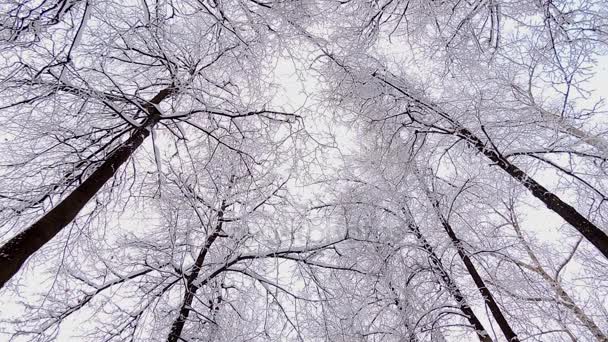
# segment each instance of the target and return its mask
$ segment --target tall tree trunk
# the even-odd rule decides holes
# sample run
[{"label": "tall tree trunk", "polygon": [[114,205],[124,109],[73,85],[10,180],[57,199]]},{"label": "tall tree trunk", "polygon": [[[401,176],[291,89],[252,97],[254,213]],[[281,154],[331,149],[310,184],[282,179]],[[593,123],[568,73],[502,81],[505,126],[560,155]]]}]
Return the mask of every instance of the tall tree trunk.
[{"label": "tall tree trunk", "polygon": [[94,197],[106,182],[114,176],[117,171],[132,155],[148,136],[162,116],[157,105],[176,91],[174,87],[168,87],[160,91],[149,101],[143,105],[148,115],[142,126],[136,129],[128,140],[123,143],[111,153],[109,157],[82,183],[71,193],[41,218],[29,227],[5,243],[0,249],[0,289],[17,273],[26,260],[54,237],[73,220],[84,207],[90,199]]},{"label": "tall tree trunk", "polygon": [[374,73],[374,76],[412,101],[414,105],[419,106],[422,111],[430,111],[440,116],[452,125],[451,129],[451,133],[473,145],[476,149],[506,172],[513,178],[528,189],[535,197],[543,202],[548,208],[556,213],[576,229],[590,242],[608,259],[608,235],[582,215],[573,207],[563,201],[557,196],[541,185],[522,170],[513,164],[498,151],[494,146],[490,147],[460,123],[434,105],[426,103],[378,75]]},{"label": "tall tree trunk", "polygon": [[124,164],[150,133],[149,127],[136,129],[131,137],[116,149],[110,155],[91,175],[63,200],[36,222],[4,244],[0,249],[0,289],[17,273],[26,260],[54,237],[66,226],[72,221],[87,203],[116,172]]},{"label": "tall tree trunk", "polygon": [[192,309],[192,303],[197,291],[199,287],[195,283],[204,264],[207,253],[212,245],[219,236],[222,230],[224,213],[227,207],[226,200],[223,200],[218,215],[218,221],[215,227],[211,233],[207,238],[204,245],[201,249],[193,266],[192,270],[186,279],[186,288],[182,304],[180,308],[178,317],[174,321],[171,327],[167,342],[176,342],[181,339],[181,335],[189,314]]},{"label": "tall tree trunk", "polygon": [[557,278],[550,275],[544,268],[523,235],[513,209],[511,206],[511,217],[509,220],[516,233],[518,239],[522,244],[527,253],[534,265],[533,267],[519,263],[519,265],[531,270],[539,275],[551,286],[562,301],[563,305],[568,308],[591,333],[599,342],[608,342],[608,338],[588,315],[575,302],[572,298],[561,285]]},{"label": "tall tree trunk", "polygon": [[432,265],[432,269],[437,272],[460,309],[469,322],[474,328],[479,340],[483,342],[491,342],[493,341],[474,312],[473,312],[464,295],[446,270],[437,254],[435,252],[433,247],[424,236],[417,225],[413,221],[413,219],[407,210],[403,208],[403,210],[408,218],[408,228],[420,243],[422,248],[427,252]]},{"label": "tall tree trunk", "polygon": [[608,338],[588,315],[574,301],[557,280],[552,277],[540,266],[537,271],[551,286],[556,292],[562,301],[562,304],[572,311],[573,313],[579,320],[591,333],[599,342],[608,342]]},{"label": "tall tree trunk", "polygon": [[439,202],[430,195],[432,194],[428,193],[427,194],[444,229],[450,238],[466,268],[472,278],[485,302],[508,342],[519,342],[519,339],[507,321],[489,289],[465,250],[462,242],[457,236],[448,221],[440,211]]},{"label": "tall tree trunk", "polygon": [[[600,152],[603,158],[608,158],[608,142],[603,137],[591,134],[585,131],[570,124],[561,118],[555,118],[558,129],[563,132],[571,135],[579,139],[589,145],[594,147],[598,152]],[[544,118],[546,115],[543,115]]]},{"label": "tall tree trunk", "polygon": [[521,103],[538,112],[543,120],[543,121],[547,123],[546,127],[557,130],[576,138],[580,141],[594,148],[600,153],[603,158],[608,159],[608,141],[600,135],[595,135],[573,125],[568,119],[557,113],[546,110],[541,105],[537,103],[529,85],[527,90],[515,84],[511,84],[511,86],[517,95],[517,97]]},{"label": "tall tree trunk", "polygon": [[457,133],[458,136],[473,144],[477,150],[483,154],[529,190],[534,196],[540,200],[550,209],[562,217],[567,222],[573,226],[608,259],[608,236],[599,228],[582,215],[573,207],[563,201],[557,196],[541,185],[523,171],[509,161],[494,148],[489,148],[476,136],[471,132],[465,128],[461,127]]},{"label": "tall tree trunk", "polygon": [[404,327],[406,328],[407,336],[406,340],[409,342],[420,342],[416,334],[415,327],[410,324],[408,314],[402,303],[396,290],[393,286],[389,280],[388,286],[391,292],[394,297],[394,303],[397,308],[401,313],[404,320],[403,323]]}]

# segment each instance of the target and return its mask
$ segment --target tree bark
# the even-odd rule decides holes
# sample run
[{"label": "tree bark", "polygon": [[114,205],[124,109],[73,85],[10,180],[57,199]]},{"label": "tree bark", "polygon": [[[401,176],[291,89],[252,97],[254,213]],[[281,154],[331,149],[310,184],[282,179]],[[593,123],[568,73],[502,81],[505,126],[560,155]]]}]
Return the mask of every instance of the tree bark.
[{"label": "tree bark", "polygon": [[17,273],[26,260],[54,237],[75,218],[91,198],[95,196],[104,184],[115,175],[120,166],[124,164],[150,133],[149,128],[145,127],[136,130],[128,140],[123,143],[115,150],[110,155],[93,173],[70,194],[35,223],[5,243],[0,249],[0,289]]},{"label": "tree bark", "polygon": [[149,135],[151,131],[162,117],[157,105],[176,91],[175,87],[167,87],[158,92],[151,100],[143,104],[143,108],[147,112],[148,116],[141,126],[134,131],[130,138],[113,151],[107,159],[82,183],[69,195],[36,222],[4,244],[0,249],[0,289],[17,273],[26,260],[54,237],[73,220],[84,207],[90,199],[94,197],[106,182],[114,176],[119,168],[126,162]]},{"label": "tree bark", "polygon": [[[403,324],[406,329],[407,333],[407,339],[403,339],[409,342],[420,342],[416,334],[415,327],[412,327],[409,321],[408,317],[404,317],[404,321]],[[403,315],[407,315],[406,311],[403,306],[398,294],[396,290],[392,285],[389,280],[388,285],[394,297],[394,303],[397,308]]]},{"label": "tree bark", "polygon": [[557,125],[560,130],[577,138],[591,146],[601,153],[603,158],[608,158],[608,142],[600,136],[593,135],[566,122],[562,119],[557,120]]},{"label": "tree bark", "polygon": [[599,228],[582,215],[573,207],[563,201],[557,196],[541,185],[523,171],[509,161],[496,150],[488,148],[480,139],[467,129],[461,126],[457,132],[456,135],[471,143],[474,147],[529,190],[534,196],[540,200],[550,209],[559,215],[567,222],[574,227],[608,259],[608,236]]},{"label": "tree bark", "polygon": [[422,248],[428,253],[433,269],[438,273],[448,290],[471,325],[473,326],[478,337],[481,342],[493,342],[489,335],[478,318],[469,305],[464,295],[445,269],[439,257],[435,252],[433,247],[424,236],[421,232],[418,226],[414,223],[410,222],[407,227],[421,244]]},{"label": "tree bark", "polygon": [[451,131],[447,129],[444,130],[472,144],[476,149],[506,172],[513,178],[528,189],[536,198],[540,200],[551,210],[560,216],[576,229],[604,255],[608,260],[608,235],[582,215],[573,207],[563,201],[557,196],[541,185],[499,153],[495,147],[487,147],[485,143],[478,137],[456,120],[433,104],[429,104],[410,94],[405,90],[395,85],[376,73],[372,75],[377,78],[409,99],[414,105],[419,107],[423,111],[429,111],[438,115],[444,119],[452,125]]},{"label": "tree bark", "polygon": [[186,289],[178,317],[174,321],[171,327],[167,342],[176,342],[180,340],[183,329],[188,318],[189,314],[192,309],[192,303],[197,291],[200,286],[194,285],[204,264],[207,253],[212,245],[219,236],[222,230],[224,213],[227,207],[225,199],[221,205],[220,210],[218,213],[218,221],[212,233],[207,238],[204,245],[201,249],[198,255],[191,272],[186,279]]},{"label": "tree bark", "polygon": [[510,222],[514,229],[519,240],[522,244],[528,255],[534,264],[534,267],[526,267],[538,274],[551,286],[562,301],[562,304],[572,311],[573,313],[579,320],[591,333],[599,342],[608,342],[608,338],[588,315],[584,311],[581,307],[577,305],[573,299],[565,290],[561,285],[557,277],[552,277],[544,268],[529,244],[524,237],[512,208],[510,208],[512,217]]},{"label": "tree bark", "polygon": [[444,229],[450,238],[453,244],[456,248],[458,254],[477,287],[485,302],[504,335],[509,342],[519,342],[519,339],[507,321],[489,289],[465,250],[461,240],[458,238],[453,229],[445,217],[441,214],[438,201],[432,198],[429,193],[429,198]]},{"label": "tree bark", "polygon": [[608,338],[595,323],[574,301],[557,280],[552,277],[541,267],[537,266],[536,272],[543,277],[555,291],[562,301],[562,304],[572,311],[573,313],[579,320],[592,334],[599,342],[608,342]]}]

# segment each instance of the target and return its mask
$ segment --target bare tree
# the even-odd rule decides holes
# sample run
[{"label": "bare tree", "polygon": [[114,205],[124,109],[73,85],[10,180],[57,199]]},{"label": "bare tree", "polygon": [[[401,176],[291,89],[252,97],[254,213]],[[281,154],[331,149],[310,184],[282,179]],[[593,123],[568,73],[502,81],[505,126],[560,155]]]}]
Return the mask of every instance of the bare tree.
[{"label": "bare tree", "polygon": [[[398,193],[392,194],[383,183],[369,184],[366,179],[351,175],[345,176],[344,194],[332,204],[326,204],[316,207],[316,209],[332,210],[334,217],[336,210],[344,211],[344,222],[353,241],[350,249],[342,248],[340,255],[348,255],[349,262],[359,264],[358,269],[368,271],[369,285],[354,287],[348,301],[352,303],[355,298],[363,300],[362,307],[354,312],[367,312],[363,317],[373,316],[378,323],[372,323],[362,335],[379,335],[387,338],[407,336],[410,341],[427,339],[444,331],[451,331],[450,327],[457,327],[459,319],[463,318],[471,325],[465,326],[475,333],[481,341],[493,341],[475,313],[465,293],[461,289],[450,269],[444,263],[441,256],[444,252],[438,249],[426,238],[406,204]],[[390,303],[394,303],[400,313],[410,318],[404,322],[405,332],[393,332],[389,317],[394,314],[382,306],[384,296]],[[412,294],[435,292],[439,296],[434,299],[419,297]],[[377,297],[379,302],[366,303],[362,298]],[[371,168],[367,175],[372,180],[379,176]],[[427,288],[438,284],[441,291]],[[429,276],[433,279],[429,285]],[[368,251],[362,255],[361,250]],[[341,285],[342,290],[347,285]]]},{"label": "bare tree", "polygon": [[418,180],[421,184],[421,186],[432,206],[438,219],[445,230],[455,248],[456,248],[459,256],[480,293],[502,331],[505,337],[509,341],[519,341],[519,339],[503,313],[503,309],[498,304],[476,267],[465,248],[464,243],[457,235],[449,221],[442,212],[440,203],[432,192],[429,190],[427,185],[419,174],[419,170],[414,166],[414,170],[418,176]]},{"label": "bare tree", "polygon": [[[519,260],[513,260],[513,262],[524,270],[534,273],[541,277],[543,281],[547,283],[548,287],[554,291],[558,300],[550,300],[559,303],[569,310],[592,335],[597,341],[607,341],[608,339],[591,317],[586,313],[581,306],[577,304],[562,284],[560,278],[560,274],[572,259],[580,244],[580,239],[576,242],[572,250],[564,261],[559,264],[556,271],[550,273],[545,267],[524,236],[515,209],[515,204],[512,197],[507,203],[505,201],[506,213],[499,211],[494,211],[512,227],[516,235],[517,239],[521,244],[527,255],[531,263]],[[571,336],[576,336],[576,335],[570,332]]]},{"label": "bare tree", "polygon": [[19,2],[5,1],[3,4],[3,17],[0,23],[0,41],[5,41],[14,44],[31,44],[41,39],[40,36],[48,28],[63,23],[71,24],[75,20],[72,16],[75,12],[81,11],[82,22],[90,5],[88,1],[74,0],[44,0],[39,2]]},{"label": "bare tree", "polygon": [[[79,108],[76,114],[67,114],[69,124],[77,124],[76,128],[68,126],[49,135],[46,128],[34,133],[46,140],[58,140],[6,166],[12,172],[41,169],[40,160],[48,156],[50,183],[47,177],[39,177],[40,198],[28,198],[19,193],[8,193],[2,196],[14,208],[11,214],[23,218],[22,212],[32,209],[43,214],[36,221],[3,245],[0,254],[5,265],[0,279],[2,286],[15,274],[27,259],[71,222],[84,207],[116,173],[153,131],[165,129],[177,139],[187,139],[183,134],[183,125],[189,125],[217,140],[217,122],[223,120],[232,122],[253,120],[294,121],[297,115],[265,109],[270,97],[258,96],[261,89],[254,89],[265,83],[261,69],[257,75],[243,72],[237,75],[226,72],[226,66],[232,63],[263,63],[266,51],[262,46],[254,55],[252,46],[261,42],[254,23],[249,22],[246,27],[254,33],[248,40],[230,28],[231,16],[238,18],[245,14],[238,8],[232,13],[198,4],[182,3],[179,7],[169,4],[158,4],[152,10],[144,1],[136,14],[137,22],[125,29],[120,27],[123,13],[117,16],[114,10],[123,8],[116,4],[109,4],[90,9],[89,28],[76,34],[82,35],[72,62],[40,66],[30,65],[26,58],[15,66],[7,67],[7,103],[2,109],[15,112],[14,117],[6,116],[9,129],[19,125],[18,117],[27,114],[46,118],[40,123],[61,120],[64,116],[62,102],[67,101],[69,108]],[[199,35],[183,41],[163,38],[170,30],[172,34],[197,31]],[[212,42],[193,50],[189,47],[200,38]],[[30,137],[11,139],[9,147],[21,144]],[[82,121],[86,117],[103,124],[100,128]],[[91,54],[95,49],[102,49],[102,55]],[[60,200],[48,210],[51,200]],[[33,52],[42,47],[34,45]],[[249,71],[256,69],[246,66]],[[126,134],[128,139],[121,141]]]},{"label": "bare tree", "polygon": [[[268,159],[258,165],[244,157],[245,145],[237,153],[220,144],[207,149],[212,156],[200,152],[189,159],[172,158],[164,175],[163,196],[149,201],[138,222],[160,210],[162,220],[152,227],[140,226],[124,229],[120,235],[108,237],[107,248],[94,247],[91,262],[84,263],[78,258],[70,262],[59,276],[61,285],[39,298],[45,302],[45,310],[28,312],[29,319],[13,322],[15,337],[28,336],[41,341],[55,338],[59,325],[77,317],[76,313],[91,310],[97,313],[87,326],[92,337],[113,340],[137,338],[174,341],[195,338],[212,338],[218,340],[244,340],[260,335],[273,336],[278,333],[274,325],[282,322],[291,328],[286,333],[298,338],[303,330],[294,320],[294,314],[288,307],[293,302],[314,302],[320,300],[298,289],[298,280],[276,273],[275,267],[301,269],[299,279],[314,269],[352,272],[349,268],[326,262],[323,254],[344,243],[345,238],[338,233],[316,241],[307,236],[305,222],[276,219],[296,214],[286,186],[287,180],[265,168],[276,161]],[[252,157],[265,156],[269,149],[260,148],[250,152]],[[74,289],[66,301],[64,285]],[[179,153],[187,152],[185,147],[179,147]],[[222,140],[227,143],[235,137]],[[258,313],[265,310],[266,317]]]},{"label": "bare tree", "polygon": [[[340,96],[353,96],[378,103],[376,114],[369,101],[362,110],[361,117],[382,120],[384,110],[391,110],[385,119],[406,124],[411,132],[453,135],[464,141],[526,187],[531,193],[575,228],[604,255],[608,256],[608,238],[599,224],[582,214],[580,209],[568,203],[556,191],[551,191],[531,177],[531,172],[521,168],[504,151],[515,146],[515,131],[535,143],[524,144],[541,151],[554,142],[556,121],[560,132],[592,146],[601,153],[601,141],[572,124],[569,116],[592,123],[601,112],[594,108],[583,115],[577,102],[586,94],[583,83],[596,56],[602,52],[607,39],[602,7],[592,1],[561,7],[548,4],[530,4],[525,10],[506,1],[465,3],[433,3],[389,1],[372,4],[361,0],[343,4],[329,2],[328,6],[335,6],[337,17],[344,12],[353,15],[351,20],[334,24],[335,33],[318,37],[315,42],[330,65],[324,69],[325,79],[334,76],[344,89]],[[570,172],[551,160],[543,159],[547,164],[588,187],[598,201],[593,203],[593,210],[600,212],[605,197],[599,188],[575,172]],[[505,35],[501,33],[506,23],[522,31],[522,35]],[[523,76],[524,81],[531,81],[530,93],[516,94]],[[376,81],[395,93],[382,98],[383,90],[373,89]],[[561,120],[547,119],[547,113],[555,113]],[[533,19],[539,19],[542,24],[534,25]],[[541,128],[541,132],[529,130],[534,127]],[[391,52],[401,47],[402,53]],[[565,151],[580,152],[569,147]],[[361,87],[353,91],[354,83]],[[532,157],[542,159],[539,154]],[[552,89],[541,93],[544,88]]]},{"label": "bare tree", "polygon": [[608,45],[608,10],[603,0],[553,1],[478,0],[473,1],[379,0],[270,1],[254,0],[118,1],[66,0],[4,1],[0,5],[0,238],[0,287],[9,311],[0,312],[0,335],[12,341],[49,341],[70,338],[113,341],[411,341],[605,341],[608,199],[605,104],[587,83]]}]

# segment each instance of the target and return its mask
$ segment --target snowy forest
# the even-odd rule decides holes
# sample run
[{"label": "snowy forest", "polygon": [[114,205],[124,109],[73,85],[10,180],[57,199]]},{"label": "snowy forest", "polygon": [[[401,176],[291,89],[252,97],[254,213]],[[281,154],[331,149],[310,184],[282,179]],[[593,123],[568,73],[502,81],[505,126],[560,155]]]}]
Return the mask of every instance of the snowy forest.
[{"label": "snowy forest", "polygon": [[0,341],[165,341],[169,342],[238,341],[439,342],[608,341],[608,108],[601,94],[607,95],[608,0],[0,0]]}]

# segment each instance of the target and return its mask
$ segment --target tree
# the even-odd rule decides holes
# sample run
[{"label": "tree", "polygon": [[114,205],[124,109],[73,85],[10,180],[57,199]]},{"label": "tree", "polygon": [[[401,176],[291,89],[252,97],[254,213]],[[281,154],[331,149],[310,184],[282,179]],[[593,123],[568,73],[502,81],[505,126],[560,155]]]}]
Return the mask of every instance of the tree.
[{"label": "tree", "polygon": [[[532,265],[522,261],[513,261],[519,266],[528,271],[535,273],[540,276],[555,293],[559,299],[559,303],[572,312],[585,328],[599,341],[608,341],[608,338],[596,324],[592,318],[577,304],[561,283],[560,274],[570,261],[576,252],[580,244],[580,239],[574,246],[567,259],[563,261],[555,272],[555,275],[551,275],[545,268],[529,243],[524,236],[518,220],[513,197],[505,205],[507,213],[497,212],[513,229],[518,239],[532,263]],[[570,333],[572,337],[577,335]]]},{"label": "tree", "polygon": [[[19,269],[28,258],[68,225],[149,136],[155,129],[166,129],[174,135],[174,139],[188,139],[181,134],[183,125],[190,125],[216,138],[216,122],[223,120],[293,120],[297,115],[265,109],[269,98],[260,94],[263,69],[244,65],[251,73],[231,74],[226,69],[231,63],[264,63],[266,46],[253,50],[253,45],[263,43],[256,25],[268,30],[262,23],[244,22],[243,30],[251,30],[248,38],[230,28],[232,19],[237,21],[250,9],[230,6],[234,13],[195,3],[183,3],[176,7],[170,4],[157,4],[155,8],[123,8],[120,4],[104,3],[88,10],[87,25],[67,34],[77,35],[78,43],[62,42],[69,50],[67,58],[63,50],[46,52],[43,41],[26,49],[51,60],[65,58],[64,63],[39,66],[39,56],[30,59],[21,51],[14,51],[18,62],[6,67],[8,86],[4,93],[8,103],[2,108],[15,114],[6,116],[6,134],[12,137],[7,146],[7,150],[31,141],[49,141],[22,156],[15,156],[6,167],[6,172],[37,172],[37,178],[14,193],[11,189],[4,195],[8,216],[3,220],[17,224],[25,217],[24,212],[39,213],[40,218],[1,247],[0,255],[5,266],[1,274],[0,286],[4,285]],[[31,127],[31,133],[16,136],[14,132],[21,126],[20,116],[39,119],[39,127]],[[168,34],[194,34],[187,40],[166,39]],[[14,179],[10,176],[6,181],[8,189],[15,188]],[[202,40],[210,41],[209,46],[190,47]],[[129,11],[135,16],[123,26],[123,20]],[[51,200],[60,202],[50,209]],[[61,129],[52,123],[62,121]],[[100,55],[93,52],[100,49],[104,52]],[[46,172],[41,175],[38,170],[46,168]]]},{"label": "tree", "polygon": [[83,27],[86,19],[90,4],[88,1],[77,0],[73,1],[69,0],[46,0],[39,3],[7,3],[4,8],[6,16],[0,26],[0,42],[8,42],[7,46],[16,45],[24,45],[33,44],[40,40],[41,36],[45,35],[47,29],[60,24],[72,25],[69,29],[74,29],[73,25],[76,20],[78,16],[75,12],[82,11],[80,15],[81,18],[79,30]]},{"label": "tree", "polygon": [[[279,164],[290,155],[274,156],[272,147],[261,148],[254,142],[243,140],[236,130],[221,140],[226,144],[217,144],[188,155],[186,146],[179,146],[168,160],[164,175],[162,196],[144,202],[138,222],[158,222],[154,224],[119,227],[99,248],[99,238],[89,261],[78,258],[71,260],[59,276],[58,285],[48,294],[42,294],[40,300],[45,301],[45,310],[27,312],[23,321],[14,322],[18,330],[15,336],[24,336],[42,340],[51,340],[57,337],[59,325],[75,318],[75,313],[92,311],[94,317],[84,324],[93,338],[115,340],[134,338],[174,341],[185,339],[205,338],[219,340],[241,340],[284,333],[298,337],[301,333],[288,304],[319,300],[298,287],[298,282],[314,269],[342,270],[342,266],[324,262],[324,253],[345,242],[343,235],[336,234],[312,241],[305,223],[295,217],[297,210],[286,186],[288,179],[269,171],[274,163]],[[296,279],[276,273],[276,268],[300,270]],[[203,133],[194,141],[195,133],[187,144],[195,145],[208,137]],[[286,332],[276,331],[278,321],[289,327]],[[239,141],[239,151],[227,148]],[[160,220],[149,220],[155,213],[161,213]]]},{"label": "tree", "polygon": [[[348,313],[339,312],[335,307],[350,307],[356,317],[350,318],[357,322],[356,316],[361,316],[365,322],[352,323],[355,335],[368,336],[378,335],[389,339],[414,341],[425,340],[424,335],[435,339],[453,326],[458,327],[454,322],[464,318],[471,325],[465,326],[475,332],[481,341],[493,341],[474,311],[452,272],[444,263],[441,256],[445,251],[439,250],[425,237],[402,194],[394,191],[372,162],[372,168],[364,164],[351,163],[345,170],[355,170],[354,174],[345,171],[338,181],[341,185],[338,197],[329,204],[323,204],[315,209],[332,209],[332,216],[336,217],[335,209],[343,211],[344,218],[341,224],[347,227],[348,236],[354,241],[349,248],[342,247],[340,253],[350,265],[357,265],[356,269],[369,271],[358,280],[349,279],[350,286],[337,279],[327,280],[328,284],[338,282],[340,292],[349,291],[345,304],[339,301],[343,295],[335,294],[336,298],[329,300],[329,310],[339,317],[348,317]],[[422,293],[437,292],[432,301],[423,297]],[[332,339],[345,338],[343,330],[336,336],[326,335]],[[332,320],[332,314],[327,314],[322,321]],[[389,309],[393,304],[399,311],[393,312]],[[375,317],[370,324],[366,322],[367,317]],[[401,321],[391,322],[402,315]],[[368,326],[363,332],[359,326]],[[370,296],[378,301],[369,301]]]},{"label": "tree", "polygon": [[463,341],[606,341],[608,189],[605,105],[587,82],[608,50],[608,8],[599,0],[527,2],[504,0],[478,1],[365,0],[283,1],[236,0],[136,1],[45,0],[23,2],[5,1],[0,26],[0,227],[1,294],[0,334],[12,341],[49,341],[66,339],[168,341]]},{"label": "tree", "polygon": [[[608,237],[598,224],[594,224],[577,209],[541,184],[506,156],[501,143],[513,148],[514,140],[507,135],[523,131],[519,126],[513,127],[510,122],[528,122],[522,114],[542,117],[541,126],[554,128],[555,119],[547,123],[547,113],[556,111],[541,108],[529,99],[524,108],[512,105],[521,99],[520,95],[511,93],[514,84],[519,84],[523,73],[532,83],[529,90],[547,85],[554,87],[555,92],[547,94],[562,102],[561,117],[577,109],[576,94],[583,94],[580,86],[587,74],[584,67],[589,66],[607,38],[603,32],[583,20],[605,20],[598,16],[605,10],[593,2],[587,2],[572,10],[572,28],[564,23],[564,10],[556,7],[531,5],[527,13],[517,7],[501,3],[468,5],[464,3],[428,5],[437,8],[429,12],[426,4],[392,1],[376,6],[368,6],[363,0],[346,3],[344,11],[361,11],[343,24],[334,24],[337,34],[327,36],[322,47],[327,63],[325,74],[335,78],[342,88],[341,96],[356,96],[361,101],[374,99],[379,104],[375,107],[367,102],[364,108],[348,108],[374,120],[385,119],[405,124],[415,133],[452,135],[466,143],[527,188],[533,195],[575,228],[604,255],[608,258]],[[502,18],[523,18],[519,21],[508,19],[514,30],[521,28],[523,34],[505,37],[496,33],[502,27],[496,23]],[[502,41],[503,45],[496,45],[488,51],[478,44],[486,33],[490,42]],[[408,50],[390,57],[385,51],[408,44]],[[545,25],[536,27],[528,23],[530,16],[546,19]],[[479,25],[480,35],[473,29],[473,34],[461,33],[461,29],[468,25]],[[422,24],[409,26],[409,15],[417,15]],[[572,136],[585,136],[584,132],[573,134],[574,130],[560,129]],[[538,150],[545,145],[545,139],[532,147]],[[599,114],[594,110],[590,110],[587,117]],[[471,62],[471,56],[485,63]],[[521,50],[528,51],[532,56],[522,55]],[[602,144],[595,141],[591,146],[596,148]],[[370,52],[361,54],[355,51],[362,49]],[[416,69],[425,70],[426,74],[422,76]],[[393,41],[395,34],[404,37]],[[589,143],[591,134],[582,140]],[[504,78],[511,80],[505,88]],[[552,21],[560,23],[556,29]],[[490,17],[492,26],[486,26]],[[537,138],[546,136],[536,133]],[[574,35],[580,40],[572,41]],[[340,6],[330,2],[329,6]],[[441,48],[430,48],[434,44]],[[333,40],[341,43],[332,45]],[[464,44],[456,44],[461,39]],[[546,139],[554,139],[549,134]]]},{"label": "tree", "polygon": [[[436,214],[437,218],[445,230],[455,248],[456,248],[459,256],[473,280],[485,303],[489,308],[492,315],[497,322],[505,337],[509,341],[519,341],[519,339],[503,313],[500,307],[470,257],[464,246],[464,242],[458,237],[448,218],[442,212],[441,205],[433,193],[430,192],[423,180],[419,177],[419,181],[422,187]],[[414,172],[419,172],[417,171],[414,165]]]}]

